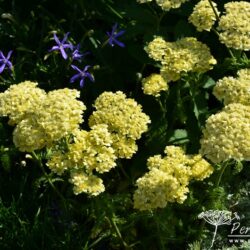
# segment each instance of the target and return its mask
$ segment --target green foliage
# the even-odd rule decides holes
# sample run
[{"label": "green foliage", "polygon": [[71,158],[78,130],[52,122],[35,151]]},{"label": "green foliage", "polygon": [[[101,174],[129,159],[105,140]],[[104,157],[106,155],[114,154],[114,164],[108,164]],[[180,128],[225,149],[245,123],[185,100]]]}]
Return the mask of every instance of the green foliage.
[{"label": "green foliage", "polygon": [[[151,122],[149,129],[138,142],[138,152],[129,160],[125,159],[117,161],[117,167],[104,175],[103,180],[107,191],[96,197],[89,197],[84,194],[75,196],[72,191],[72,185],[68,183],[68,176],[58,176],[50,172],[46,166],[50,151],[43,150],[31,156],[17,150],[13,144],[12,137],[14,127],[8,126],[8,117],[0,117],[0,249],[82,249],[86,250],[119,249],[151,250],[176,249],[200,250],[210,246],[213,228],[198,219],[198,214],[211,209],[227,210],[241,214],[241,223],[250,226],[250,194],[249,175],[250,167],[248,162],[235,161],[214,166],[215,172],[210,178],[203,181],[190,183],[187,198],[183,204],[168,203],[165,208],[146,212],[137,211],[133,207],[133,196],[136,180],[144,175],[148,170],[146,164],[150,156],[162,154],[167,145],[175,145],[183,147],[188,154],[198,154],[200,147],[200,140],[206,120],[209,116],[221,110],[222,106],[211,93],[218,79],[227,76],[235,76],[238,69],[250,67],[249,52],[229,50],[219,42],[215,34],[206,32],[198,33],[187,20],[197,2],[193,0],[187,2],[181,8],[165,12],[154,2],[140,4],[135,0],[41,0],[0,0],[0,50],[5,53],[13,49],[12,62],[14,66],[13,75],[5,70],[0,76],[0,92],[4,91],[11,85],[26,80],[38,81],[40,88],[48,91],[60,88],[77,88],[81,93],[81,99],[87,107],[84,117],[85,122],[82,128],[89,129],[87,121],[93,110],[93,103],[97,96],[105,91],[122,91],[142,105],[144,112],[150,116]],[[175,41],[183,37],[192,36],[207,44],[218,63],[214,69],[203,74],[194,73],[183,76],[178,81],[169,83],[169,90],[156,98],[144,95],[141,86],[141,79],[153,73],[159,73],[161,64],[149,58],[143,47],[157,35],[168,41]],[[70,32],[69,42],[81,45],[81,52],[91,51],[78,66],[91,65],[90,72],[94,75],[95,83],[87,81],[84,88],[80,88],[78,82],[70,83],[70,79],[75,72],[70,66],[72,62],[62,58],[59,52],[48,52],[54,44],[53,35],[55,31],[61,39],[66,32]],[[116,22],[125,33],[120,40],[126,44],[125,48],[108,46],[106,34]],[[249,249],[248,244],[232,247],[226,245],[228,228],[218,230],[217,249]],[[60,146],[66,152],[68,143],[62,140]],[[217,3],[222,11],[226,0]]]}]

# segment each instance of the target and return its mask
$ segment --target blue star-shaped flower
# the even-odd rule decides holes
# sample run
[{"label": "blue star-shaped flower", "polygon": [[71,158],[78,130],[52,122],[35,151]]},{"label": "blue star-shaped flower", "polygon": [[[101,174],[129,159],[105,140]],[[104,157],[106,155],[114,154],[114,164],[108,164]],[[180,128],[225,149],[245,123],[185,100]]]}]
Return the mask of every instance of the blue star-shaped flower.
[{"label": "blue star-shaped flower", "polygon": [[68,38],[69,32],[67,32],[64,37],[62,41],[60,41],[55,33],[54,34],[54,39],[57,44],[58,45],[53,46],[49,51],[51,52],[52,51],[59,50],[61,53],[62,57],[66,60],[68,57],[65,51],[65,49],[69,48],[69,49],[73,50],[73,45],[70,43],[66,43]]},{"label": "blue star-shaped flower", "polygon": [[70,83],[71,83],[75,82],[78,78],[82,79],[80,81],[80,87],[83,87],[84,85],[85,78],[89,78],[93,83],[94,81],[94,79],[92,75],[88,72],[88,68],[92,66],[89,65],[85,66],[83,70],[80,70],[77,66],[73,65],[70,66],[75,70],[79,72],[76,74],[72,77],[71,76]]},{"label": "blue star-shaped flower", "polygon": [[74,60],[81,61],[83,57],[89,54],[90,54],[90,52],[86,52],[82,54],[79,50],[80,50],[80,44],[78,44],[78,45],[74,47],[74,51],[72,53],[72,60]]},{"label": "blue star-shaped flower", "polygon": [[2,52],[1,50],[0,53],[0,75],[7,66],[11,71],[13,66],[12,64],[9,59],[10,59],[11,55],[13,51],[12,50],[8,52],[7,56],[6,58]]},{"label": "blue star-shaped flower", "polygon": [[125,30],[117,31],[118,25],[119,24],[115,23],[112,28],[112,31],[110,32],[106,32],[106,33],[108,36],[109,37],[108,42],[112,47],[116,44],[121,47],[125,47],[125,44],[117,40],[117,38],[124,34],[125,32]]}]

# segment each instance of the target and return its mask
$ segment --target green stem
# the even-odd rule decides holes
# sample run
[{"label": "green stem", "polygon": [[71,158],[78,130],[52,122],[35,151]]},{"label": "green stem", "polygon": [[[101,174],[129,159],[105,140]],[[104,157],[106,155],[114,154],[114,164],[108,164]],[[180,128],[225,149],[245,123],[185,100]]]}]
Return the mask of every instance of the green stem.
[{"label": "green stem", "polygon": [[214,8],[213,4],[211,0],[208,0],[211,7],[215,15],[217,21],[219,21],[219,16],[216,10],[215,11],[215,6]]},{"label": "green stem", "polygon": [[221,169],[218,179],[216,185],[218,187],[221,181],[223,175],[227,166],[229,165],[227,161],[226,163],[224,163],[222,168]]},{"label": "green stem", "polygon": [[162,240],[160,227],[159,222],[160,221],[158,215],[156,215],[156,221],[155,219],[157,228],[157,234],[159,238],[160,249],[163,250],[165,250],[165,248],[164,244]]},{"label": "green stem", "polygon": [[116,233],[122,244],[125,249],[130,249],[130,248],[126,242],[124,240],[121,234],[119,229],[116,224],[113,218],[112,217],[110,221],[111,223],[111,224],[113,227]]},{"label": "green stem", "polygon": [[41,161],[34,151],[32,153],[33,158],[35,159],[43,173],[47,180],[49,184],[54,191],[61,199],[62,200],[65,207],[66,209],[66,203],[64,198],[60,192],[58,191],[53,182],[52,182],[50,177],[46,172]]},{"label": "green stem", "polygon": [[[227,47],[226,47],[230,55],[233,59],[236,59],[231,49]],[[220,37],[220,34],[216,29],[212,28],[211,30],[219,37]]]},{"label": "green stem", "polygon": [[197,120],[198,126],[201,128],[200,118],[199,113],[199,109],[196,102],[196,90],[194,85],[192,81],[192,80],[189,82],[188,83],[190,88],[189,89],[190,96],[194,106],[194,113]]},{"label": "green stem", "polygon": [[160,28],[160,24],[165,14],[165,12],[162,12],[162,13],[159,18],[157,15],[157,30],[158,32]]}]

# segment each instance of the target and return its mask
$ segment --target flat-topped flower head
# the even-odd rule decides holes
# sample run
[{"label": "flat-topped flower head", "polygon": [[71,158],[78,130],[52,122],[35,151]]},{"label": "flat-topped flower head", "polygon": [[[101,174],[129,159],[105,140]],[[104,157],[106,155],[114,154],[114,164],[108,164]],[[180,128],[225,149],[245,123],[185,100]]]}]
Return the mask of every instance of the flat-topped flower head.
[{"label": "flat-topped flower head", "polygon": [[109,37],[108,42],[110,45],[111,46],[113,47],[115,44],[121,47],[125,47],[125,44],[117,40],[117,38],[124,34],[125,32],[125,30],[117,31],[118,25],[119,24],[115,23],[112,28],[112,31],[110,32],[106,32],[106,33],[108,36]]},{"label": "flat-topped flower head", "polygon": [[167,83],[160,74],[151,74],[151,75],[143,79],[142,80],[142,87],[144,94],[151,95],[156,96],[154,97],[159,97],[162,91],[166,91],[168,90],[168,86]]},{"label": "flat-topped flower head", "polygon": [[0,75],[3,72],[5,68],[9,68],[7,69],[12,70],[13,66],[11,62],[10,63],[10,58],[13,51],[11,51],[13,50],[9,51],[6,57],[4,55],[1,50],[0,53]]},{"label": "flat-topped flower head", "polygon": [[250,106],[239,103],[230,103],[220,112],[216,114],[212,115],[207,119],[205,127],[203,130],[203,136],[200,142],[201,146],[200,153],[210,160],[214,163],[220,163],[232,159],[240,161],[245,160],[250,162]]},{"label": "flat-topped flower head", "polygon": [[67,42],[68,37],[69,33],[70,32],[67,32],[64,37],[62,41],[60,41],[55,33],[54,34],[54,39],[57,45],[53,46],[49,51],[51,51],[49,52],[59,50],[63,58],[66,60],[68,57],[67,52],[66,54],[65,49],[66,49],[70,48],[69,49],[73,50],[73,46],[72,44]]},{"label": "flat-topped flower head", "polygon": [[38,87],[38,83],[29,81],[25,81],[18,84],[14,84],[9,87],[6,91],[0,94],[0,116],[9,116],[9,125],[15,125],[22,121],[31,110],[39,107],[46,97],[46,92]]},{"label": "flat-topped flower head", "polygon": [[[197,4],[196,4],[191,15],[190,16],[188,20],[196,27],[197,31],[201,32],[202,30],[210,31],[216,20],[216,14],[215,16],[214,10],[215,10],[217,14],[217,16],[219,16],[219,12],[217,9],[217,4],[213,2],[209,3],[209,1],[207,0],[202,0]],[[210,4],[214,5],[213,6],[213,8],[212,8]]]},{"label": "flat-topped flower head", "polygon": [[160,73],[163,78],[168,82],[172,81],[176,81],[181,78],[183,74],[187,74],[188,72],[192,72],[203,73],[213,68],[216,63],[215,58],[211,55],[209,47],[205,44],[199,41],[193,37],[185,37],[180,39],[175,42],[167,42],[161,37],[157,37],[144,48],[150,57],[157,61],[160,61],[162,65]]},{"label": "flat-topped flower head", "polygon": [[167,156],[156,155],[148,158],[147,165],[149,170],[150,171],[136,181],[137,189],[134,194],[134,208],[141,210],[151,210],[157,208],[164,208],[169,203],[177,202],[177,203],[181,204],[186,200],[189,190],[188,185],[191,179],[200,180],[200,181],[212,175],[213,169],[211,165],[199,155],[186,155],[183,149],[177,146],[167,146],[164,151]]},{"label": "flat-topped flower head", "polygon": [[249,24],[250,20],[250,3],[246,1],[237,1],[229,2],[224,5],[225,10],[225,14],[220,17],[218,29],[220,30],[220,34],[219,38],[221,43],[225,44],[228,48],[233,48],[237,50],[241,50],[248,51],[250,50],[250,28]]},{"label": "flat-topped flower head", "polygon": [[73,65],[70,66],[75,70],[79,72],[76,74],[72,77],[71,76],[70,83],[71,83],[75,82],[79,77],[80,81],[80,87],[83,87],[84,85],[85,80],[87,77],[90,81],[94,82],[94,78],[93,77],[88,71],[88,70],[91,66],[90,65],[86,65],[83,70],[79,69],[77,66]]},{"label": "flat-topped flower head", "polygon": [[245,105],[249,105],[250,103],[250,69],[246,68],[247,69],[242,69],[237,72],[237,77],[227,76],[229,77],[224,77],[218,81],[213,90],[213,94],[217,97],[216,98],[224,103],[224,105],[227,105],[231,103],[240,103]]}]

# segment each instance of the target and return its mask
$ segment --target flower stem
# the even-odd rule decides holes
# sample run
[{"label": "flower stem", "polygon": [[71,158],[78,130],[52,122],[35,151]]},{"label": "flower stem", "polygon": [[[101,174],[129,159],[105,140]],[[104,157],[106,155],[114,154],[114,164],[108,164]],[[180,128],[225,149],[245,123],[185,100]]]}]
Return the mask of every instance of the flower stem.
[{"label": "flower stem", "polygon": [[119,228],[118,228],[114,219],[115,218],[111,218],[110,220],[111,224],[113,227],[116,233],[122,244],[125,249],[130,249],[129,245],[125,242],[120,232]]},{"label": "flower stem", "polygon": [[220,172],[216,185],[218,187],[221,181],[223,174],[224,173],[227,166],[229,165],[227,161],[226,163],[224,163]]},{"label": "flower stem", "polygon": [[65,200],[63,196],[58,190],[55,186],[53,182],[52,182],[50,177],[46,172],[41,161],[34,151],[33,150],[32,155],[33,157],[36,161],[42,171],[48,182],[51,187],[54,191],[60,198],[62,200],[65,207],[66,209],[66,205]]},{"label": "flower stem", "polygon": [[215,230],[213,236],[212,242],[210,248],[211,249],[212,249],[215,239],[217,232],[218,227],[219,226],[215,225]]},{"label": "flower stem", "polygon": [[217,21],[219,21],[219,16],[214,6],[213,5],[212,1],[210,0],[208,0],[209,3],[215,15]]}]

